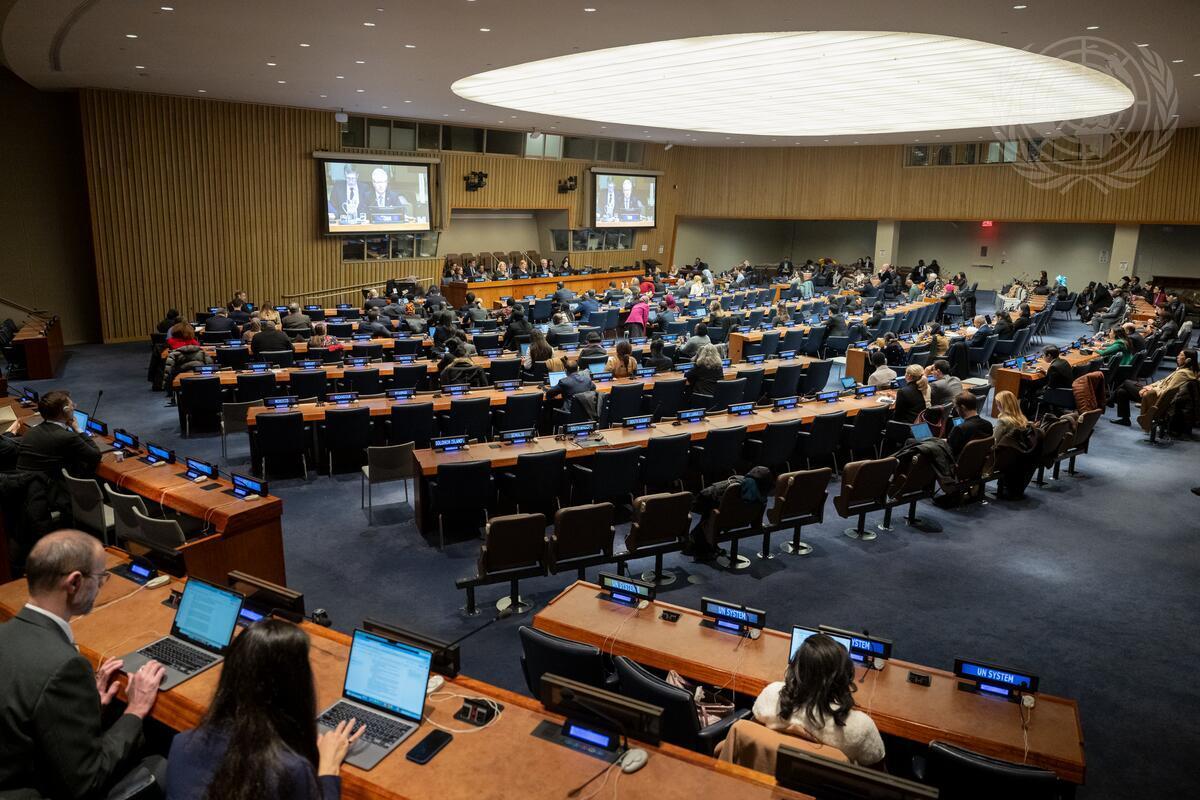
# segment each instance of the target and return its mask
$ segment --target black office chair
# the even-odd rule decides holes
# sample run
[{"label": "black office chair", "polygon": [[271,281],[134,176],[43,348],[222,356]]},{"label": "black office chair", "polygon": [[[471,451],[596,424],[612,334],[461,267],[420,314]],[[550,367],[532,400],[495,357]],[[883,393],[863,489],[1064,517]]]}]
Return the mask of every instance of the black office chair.
[{"label": "black office chair", "polygon": [[248,349],[243,347],[234,348],[224,347],[219,347],[215,350],[217,364],[224,368],[228,368],[237,370],[243,369],[248,362],[250,354]]},{"label": "black office chair", "polygon": [[648,494],[651,488],[678,491],[682,491],[688,467],[691,444],[690,434],[684,433],[668,436],[651,436],[639,459],[639,467],[642,478],[641,488],[643,494]]},{"label": "black office chair", "polygon": [[683,404],[683,400],[686,388],[686,382],[683,378],[673,379],[656,378],[653,387],[646,404],[646,411],[653,414],[654,421],[660,420],[664,417],[672,417],[676,415]]},{"label": "black office chair", "polygon": [[755,369],[744,369],[737,372],[737,377],[746,381],[743,393],[743,400],[746,401],[758,402],[762,396],[765,377],[765,371],[762,367]]},{"label": "black office chair", "polygon": [[256,416],[256,435],[258,455],[260,460],[260,472],[266,480],[268,476],[267,467],[270,459],[291,458],[299,458],[305,479],[307,476],[307,458],[309,438],[309,432],[304,422],[302,411],[278,412],[273,411]]},{"label": "black office chair", "polygon": [[367,358],[373,361],[382,361],[384,354],[383,344],[379,342],[357,342],[352,345],[351,356],[357,358]]},{"label": "black office chair", "polygon": [[521,665],[527,686],[533,697],[540,697],[540,681],[543,674],[552,674],[601,689],[609,687],[610,682],[605,666],[604,655],[595,646],[578,643],[549,634],[535,628],[520,626],[519,633],[522,648]]},{"label": "black office chair", "polygon": [[828,414],[817,415],[808,430],[803,430],[798,434],[797,447],[797,457],[804,459],[806,469],[811,469],[813,459],[828,458],[832,460],[834,471],[838,471],[837,451],[847,416],[845,411]]},{"label": "black office chair", "polygon": [[236,376],[236,402],[248,402],[260,400],[275,394],[276,384],[276,377],[271,371],[264,373],[244,373]]},{"label": "black office chair", "polygon": [[311,370],[297,370],[289,373],[289,393],[299,398],[310,398],[314,397],[322,401],[328,388],[328,380],[325,371],[321,369],[313,369]]},{"label": "black office chair", "polygon": [[701,727],[697,714],[693,695],[686,690],[670,685],[638,664],[620,655],[614,659],[621,695],[663,708],[662,727],[662,740],[711,757],[717,744],[724,740],[733,723],[750,716],[752,712],[748,708],[734,711],[720,721],[706,727]]},{"label": "black office chair", "polygon": [[529,392],[518,394],[508,395],[503,406],[492,411],[493,424],[496,431],[520,430],[532,428],[537,429],[543,406],[543,395],[539,392]]},{"label": "black office chair", "polygon": [[281,350],[279,351],[264,351],[258,356],[265,361],[273,367],[282,368],[293,367],[295,355],[293,350]]},{"label": "black office chair", "polygon": [[495,492],[490,460],[479,460],[439,465],[437,472],[427,480],[432,511],[437,517],[440,550],[445,545],[445,522],[447,517],[467,517],[474,521],[473,527],[477,530],[480,525],[486,524],[488,511],[495,503]]},{"label": "black office chair", "polygon": [[849,452],[850,461],[866,450],[868,457],[879,457],[885,429],[890,418],[891,410],[889,406],[877,406],[879,407],[859,409],[852,422],[844,425],[841,444],[843,448]]},{"label": "black office chair", "polygon": [[741,402],[745,395],[746,378],[717,381],[714,393],[711,397],[698,393],[693,394],[693,405],[698,407],[702,406],[711,412],[724,412],[730,404]]},{"label": "black office chair", "polygon": [[797,437],[802,426],[800,418],[781,422],[771,422],[762,430],[746,440],[746,461],[751,464],[765,466],[777,473],[790,470],[790,462],[796,448]]},{"label": "black office chair", "polygon": [[380,375],[380,370],[376,368],[349,368],[344,370],[341,382],[344,389],[356,392],[360,395],[380,394],[383,390]]},{"label": "black office chair", "polygon": [[767,380],[766,393],[770,399],[775,399],[794,396],[800,394],[800,382],[803,378],[805,365],[798,363],[780,363],[772,377]]},{"label": "black office chair", "polygon": [[323,429],[323,449],[326,454],[328,474],[333,475],[334,454],[353,454],[353,469],[358,471],[364,463],[366,448],[372,444],[370,409],[365,406],[350,408],[330,408],[326,411]]},{"label": "black office chair", "polygon": [[615,559],[613,552],[615,507],[609,502],[560,508],[556,513],[553,531],[547,541],[547,567],[549,572],[555,573],[575,569],[580,580],[586,579],[586,567],[613,563]]},{"label": "black office chair", "polygon": [[387,424],[389,444],[399,444],[411,441],[416,449],[427,449],[430,445],[430,439],[433,435],[434,413],[432,403],[403,403],[392,406]]},{"label": "black office chair", "polygon": [[639,415],[642,411],[643,393],[644,387],[643,383],[613,384],[610,392],[603,396],[600,422],[602,427],[619,427],[626,418]]},{"label": "black office chair", "polygon": [[692,446],[693,463],[701,478],[701,488],[708,484],[728,477],[736,473],[747,429],[743,426],[723,428],[713,428],[709,430],[706,437]]},{"label": "black office chair", "polygon": [[514,503],[517,513],[548,510],[552,513],[558,511],[564,476],[566,451],[561,449],[544,452],[523,453],[518,456],[515,467],[498,474],[499,493]]},{"label": "black office chair", "polygon": [[588,465],[572,464],[573,481],[571,494],[572,503],[609,501],[617,505],[629,505],[634,492],[639,483],[638,458],[642,449],[636,446],[595,451]]},{"label": "black office chair", "polygon": [[426,387],[428,379],[428,366],[422,363],[407,365],[397,365],[393,368],[392,383],[392,388],[409,388],[420,390]]},{"label": "black office chair", "polygon": [[820,352],[825,340],[827,329],[825,325],[817,325],[811,327],[806,338],[800,354],[816,357],[820,357]]},{"label": "black office chair", "polygon": [[[198,420],[219,424],[224,397],[224,389],[218,376],[186,376],[180,379],[179,402],[179,412],[185,435],[189,437],[193,422]],[[272,383],[275,376],[271,375]]]},{"label": "black office chair", "polygon": [[804,395],[812,395],[823,391],[828,382],[833,363],[832,361],[813,361],[808,363],[804,371],[803,380],[798,393]]},{"label": "black office chair", "polygon": [[471,439],[482,442],[490,439],[491,429],[491,413],[490,398],[485,397],[452,398],[449,411],[439,414],[442,432],[446,434],[467,434]]},{"label": "black office chair", "polygon": [[515,380],[520,378],[521,360],[517,358],[501,358],[491,360],[488,370],[487,369],[491,383],[502,380]]},{"label": "black office chair", "polygon": [[918,770],[918,779],[937,788],[940,800],[1011,800],[1016,797],[1025,800],[1056,800],[1059,796],[1056,773],[1050,770],[1010,762],[987,756],[944,742],[935,740],[929,744],[923,770]]}]

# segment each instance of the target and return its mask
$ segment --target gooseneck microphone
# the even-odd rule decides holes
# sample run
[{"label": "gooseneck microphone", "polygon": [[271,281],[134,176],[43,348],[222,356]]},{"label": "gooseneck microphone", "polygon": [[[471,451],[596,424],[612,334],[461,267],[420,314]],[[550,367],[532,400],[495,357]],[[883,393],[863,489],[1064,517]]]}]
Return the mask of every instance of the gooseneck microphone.
[{"label": "gooseneck microphone", "polygon": [[90,418],[94,419],[99,405],[104,392],[101,388],[98,392],[95,404],[91,413]]}]

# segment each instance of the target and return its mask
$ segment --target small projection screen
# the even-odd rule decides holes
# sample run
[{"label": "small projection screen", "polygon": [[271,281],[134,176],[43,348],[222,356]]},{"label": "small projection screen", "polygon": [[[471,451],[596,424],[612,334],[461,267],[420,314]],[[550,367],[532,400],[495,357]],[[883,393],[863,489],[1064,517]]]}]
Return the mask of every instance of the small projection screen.
[{"label": "small projection screen", "polygon": [[595,188],[594,209],[594,228],[655,228],[655,198],[657,175],[629,175],[617,173],[598,173],[594,175]]}]

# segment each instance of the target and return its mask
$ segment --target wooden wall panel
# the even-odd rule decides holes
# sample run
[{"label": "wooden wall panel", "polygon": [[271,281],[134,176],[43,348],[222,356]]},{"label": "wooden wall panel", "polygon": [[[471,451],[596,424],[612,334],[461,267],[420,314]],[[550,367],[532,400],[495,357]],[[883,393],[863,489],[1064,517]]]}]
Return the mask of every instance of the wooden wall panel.
[{"label": "wooden wall panel", "polygon": [[[85,90],[80,99],[103,338],[107,341],[141,339],[170,305],[188,312],[225,299],[238,288],[260,302],[412,274],[433,278],[441,272],[439,259],[342,264],[338,239],[321,235],[315,150],[339,150],[340,132],[330,112],[108,91]],[[658,228],[636,233],[633,251],[574,254],[575,262],[619,266],[645,257],[672,263],[676,217],[792,219],[1024,220],[1200,224],[1200,129],[1179,130],[1167,156],[1134,188],[1107,192],[1082,184],[1066,193],[1036,189],[1008,166],[904,169],[902,146],[737,149],[646,146],[644,167],[663,170],[657,195]],[[456,209],[566,209],[570,226],[587,224],[587,162],[444,153],[436,175],[443,221]],[[475,169],[489,173],[487,188],[466,193],[462,176]],[[559,195],[557,181],[572,175],[579,179],[579,191]],[[324,302],[355,301],[356,291],[318,298]]]}]

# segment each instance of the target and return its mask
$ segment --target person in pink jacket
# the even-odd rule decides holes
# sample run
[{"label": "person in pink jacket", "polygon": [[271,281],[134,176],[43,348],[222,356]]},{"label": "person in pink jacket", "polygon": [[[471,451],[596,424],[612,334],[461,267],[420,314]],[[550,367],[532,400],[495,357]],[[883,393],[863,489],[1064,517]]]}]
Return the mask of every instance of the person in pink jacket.
[{"label": "person in pink jacket", "polygon": [[645,337],[649,322],[648,295],[642,294],[632,307],[626,321],[626,335],[632,338]]}]

